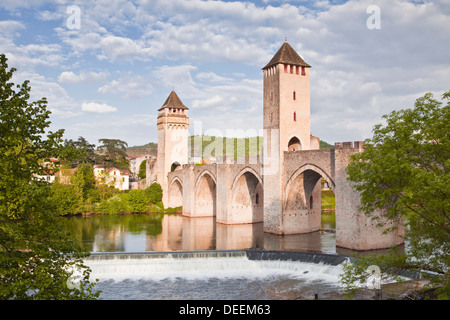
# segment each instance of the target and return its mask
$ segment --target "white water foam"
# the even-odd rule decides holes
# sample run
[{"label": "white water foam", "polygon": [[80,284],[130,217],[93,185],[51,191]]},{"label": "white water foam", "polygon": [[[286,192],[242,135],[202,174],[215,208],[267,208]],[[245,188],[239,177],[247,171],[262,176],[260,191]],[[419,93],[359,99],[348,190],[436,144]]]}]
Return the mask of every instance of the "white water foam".
[{"label": "white water foam", "polygon": [[297,279],[303,279],[307,281],[319,280],[336,284],[338,283],[338,276],[341,271],[341,267],[319,263],[312,263],[293,261],[269,260],[250,260],[246,257],[234,257],[230,258],[200,258],[178,259],[167,258],[157,259],[123,259],[89,260],[85,262],[92,270],[91,279],[122,281],[126,279],[135,280],[152,280],[156,281],[168,279],[205,280],[211,278],[247,278],[252,279],[269,277],[277,275],[282,275]]}]

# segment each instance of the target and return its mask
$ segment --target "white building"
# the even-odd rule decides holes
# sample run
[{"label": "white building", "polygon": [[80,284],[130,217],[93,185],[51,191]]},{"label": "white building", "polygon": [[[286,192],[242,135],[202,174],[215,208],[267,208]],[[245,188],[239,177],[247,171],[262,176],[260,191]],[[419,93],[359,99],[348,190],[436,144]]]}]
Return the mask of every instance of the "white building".
[{"label": "white building", "polygon": [[128,170],[121,170],[115,167],[110,168],[106,168],[102,165],[94,165],[94,177],[98,180],[100,184],[104,184],[115,187],[120,190],[130,190],[130,183],[129,178],[130,174]]}]

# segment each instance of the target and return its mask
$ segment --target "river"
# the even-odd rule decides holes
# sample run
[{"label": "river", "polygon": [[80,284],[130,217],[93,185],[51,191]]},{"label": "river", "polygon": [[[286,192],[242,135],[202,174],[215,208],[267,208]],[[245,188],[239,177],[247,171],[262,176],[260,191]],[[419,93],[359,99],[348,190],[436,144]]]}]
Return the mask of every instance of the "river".
[{"label": "river", "polygon": [[272,250],[284,250],[327,253],[336,253],[335,238],[335,222],[334,213],[322,214],[322,229],[327,231],[319,231],[307,234],[289,235],[282,236],[264,233],[262,223],[237,225],[230,225],[216,224],[214,217],[196,218],[185,217],[179,214],[150,213],[150,214],[108,215],[95,215],[83,217],[71,217],[65,219],[66,227],[90,252],[131,252],[164,251],[224,250],[239,250],[253,248]]}]

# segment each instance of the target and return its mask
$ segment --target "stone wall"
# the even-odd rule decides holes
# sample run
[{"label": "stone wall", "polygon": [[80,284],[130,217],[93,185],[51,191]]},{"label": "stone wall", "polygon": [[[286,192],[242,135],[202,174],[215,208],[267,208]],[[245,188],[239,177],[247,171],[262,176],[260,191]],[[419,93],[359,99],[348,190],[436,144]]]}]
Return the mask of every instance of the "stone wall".
[{"label": "stone wall", "polygon": [[[353,183],[347,179],[347,175],[345,170],[349,163],[351,155],[363,151],[363,141],[335,143],[335,179],[336,185],[335,189],[336,205],[336,246],[357,250],[367,250],[385,248],[403,243],[401,236],[403,232],[403,227],[400,222],[399,229],[394,233],[382,234],[383,229],[377,228],[377,223],[385,223],[382,219],[376,222],[371,218],[383,216],[381,212],[374,212],[370,217],[359,211],[360,203],[360,195],[352,187]],[[393,226],[390,222],[387,226]]]}]

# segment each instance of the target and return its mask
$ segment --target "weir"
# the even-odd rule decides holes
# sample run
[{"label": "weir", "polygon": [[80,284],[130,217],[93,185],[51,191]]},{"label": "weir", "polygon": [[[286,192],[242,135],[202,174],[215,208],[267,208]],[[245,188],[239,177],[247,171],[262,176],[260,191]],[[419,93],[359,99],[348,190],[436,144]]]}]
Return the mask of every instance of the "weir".
[{"label": "weir", "polygon": [[249,250],[240,250],[146,252],[124,253],[120,252],[102,253],[92,253],[84,262],[92,271],[90,277],[99,280],[97,287],[102,291],[100,299],[207,299],[213,298],[218,300],[227,299],[262,300],[271,299],[297,299],[301,297],[313,297],[316,293],[337,292],[340,288],[338,277],[342,270],[340,265],[346,258],[335,255],[282,251]]},{"label": "weir", "polygon": [[229,250],[185,251],[155,252],[138,252],[134,253],[126,252],[96,253],[91,253],[91,256],[84,260],[88,261],[115,260],[122,260],[165,259],[203,259],[226,258],[246,258],[253,261],[260,260],[266,260],[295,261],[300,262],[331,265],[336,266],[344,262],[348,257],[331,254],[313,253],[292,251],[262,250],[256,250],[249,249],[245,250]]}]

